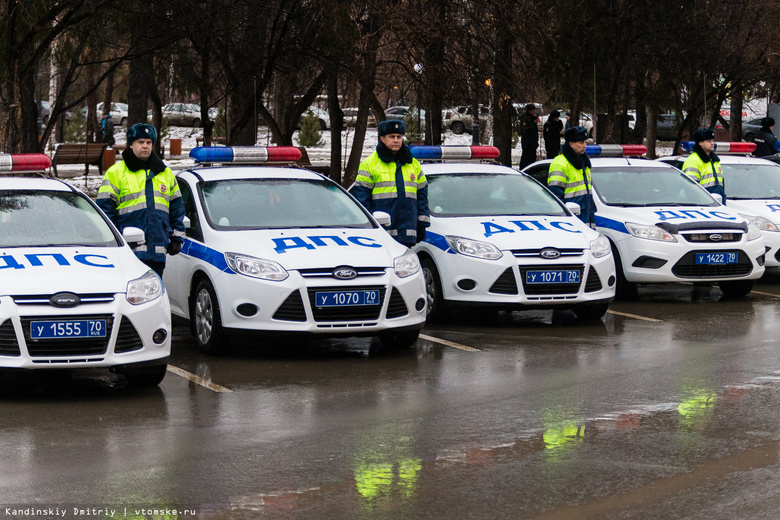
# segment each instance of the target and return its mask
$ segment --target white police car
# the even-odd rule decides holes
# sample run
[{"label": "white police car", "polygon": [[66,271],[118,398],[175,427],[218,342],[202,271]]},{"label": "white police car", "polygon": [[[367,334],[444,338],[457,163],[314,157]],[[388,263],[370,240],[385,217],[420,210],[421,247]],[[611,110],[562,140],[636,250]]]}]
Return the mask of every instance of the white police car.
[{"label": "white police car", "polygon": [[[190,320],[192,331],[201,350],[212,354],[226,350],[228,338],[242,333],[291,334],[319,336],[377,336],[386,347],[413,346],[425,321],[425,286],[419,260],[412,251],[395,241],[343,188],[325,176],[295,167],[246,165],[266,162],[291,163],[301,156],[295,147],[198,147],[189,154],[201,163],[220,163],[224,166],[198,167],[177,173],[186,213],[186,239],[181,253],[169,258],[164,276],[173,314]],[[376,216],[381,221],[390,221],[387,213]]]},{"label": "white police car", "polygon": [[[743,296],[752,290],[755,280],[764,274],[764,242],[760,230],[737,212],[721,204],[703,188],[670,165],[637,157],[647,150],[641,145],[588,145],[586,152],[591,157],[597,229],[608,237],[612,244],[618,275],[618,296],[632,296],[637,284],[667,282],[715,282],[727,296]],[[529,165],[525,171],[539,179],[546,178],[550,159]],[[612,157],[597,157],[611,154],[621,155]]]},{"label": "white police car", "polygon": [[[48,178],[1,176],[0,181],[0,367],[29,369],[106,368],[125,375],[131,386],[155,386],[165,377],[170,349],[171,316],[168,299],[159,277],[135,257],[127,242],[143,242],[144,234],[140,229],[127,228],[122,236],[99,209],[86,195],[62,181]],[[24,154],[18,156],[0,155],[0,171],[42,171],[52,163],[44,154]]]},{"label": "white police car", "polygon": [[445,146],[439,147],[412,146],[412,154],[420,160],[429,185],[428,194],[431,223],[424,240],[414,248],[421,260],[426,277],[430,318],[434,320],[445,315],[449,306],[464,305],[523,310],[537,308],[572,309],[578,317],[597,320],[606,313],[615,291],[615,270],[608,239],[586,226],[550,192],[529,176],[505,166],[472,162],[424,162],[429,160],[488,159],[497,158],[498,150],[494,147]]},{"label": "white police car", "polygon": [[[780,164],[770,161],[745,155],[754,152],[757,144],[746,142],[716,142],[716,152],[720,158],[726,190],[726,205],[759,228],[763,233],[766,249],[766,268],[780,267]],[[681,169],[687,156],[673,156],[657,159]],[[682,142],[681,147],[686,150],[691,150],[694,142]]]}]

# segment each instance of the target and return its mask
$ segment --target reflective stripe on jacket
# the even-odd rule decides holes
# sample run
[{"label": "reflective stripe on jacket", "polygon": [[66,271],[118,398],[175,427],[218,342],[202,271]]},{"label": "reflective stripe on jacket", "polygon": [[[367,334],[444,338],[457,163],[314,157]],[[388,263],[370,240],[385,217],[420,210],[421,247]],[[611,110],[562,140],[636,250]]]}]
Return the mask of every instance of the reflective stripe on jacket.
[{"label": "reflective stripe on jacket", "polygon": [[564,202],[574,202],[580,206],[580,219],[587,224],[595,223],[594,215],[596,210],[592,194],[591,171],[586,165],[583,169],[576,169],[563,154],[555,157],[549,166],[547,183],[549,189]]},{"label": "reflective stripe on jacket", "polygon": [[420,163],[415,159],[401,167],[395,163],[386,163],[381,160],[377,152],[373,153],[360,163],[356,179],[351,192],[369,212],[380,211],[387,212],[391,217],[391,225],[387,231],[403,244],[411,246],[416,243],[417,231],[418,226],[428,227],[430,223],[427,194],[427,181],[421,169]]},{"label": "reflective stripe on jacket", "polygon": [[120,161],[107,170],[97,196],[97,204],[108,216],[121,232],[124,228],[132,226],[143,229],[147,242],[134,248],[135,255],[140,259],[164,262],[168,244],[172,240],[184,241],[185,231],[183,222],[184,207],[177,181],[169,167],[157,174],[149,170],[130,171],[124,161]]},{"label": "reflective stripe on jacket", "polygon": [[698,153],[694,152],[684,162],[682,168],[683,172],[690,178],[712,193],[716,193],[721,195],[725,202],[725,189],[722,169],[720,161],[713,161],[711,160],[706,162],[700,157]]}]

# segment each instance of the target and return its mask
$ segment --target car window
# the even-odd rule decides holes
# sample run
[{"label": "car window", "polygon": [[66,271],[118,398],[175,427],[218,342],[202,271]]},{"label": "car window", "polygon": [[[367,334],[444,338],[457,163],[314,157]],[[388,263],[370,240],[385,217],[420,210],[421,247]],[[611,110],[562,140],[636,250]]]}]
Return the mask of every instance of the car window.
[{"label": "car window", "polygon": [[0,190],[0,247],[59,246],[71,245],[104,247],[120,245],[110,226],[98,210],[83,195],[67,192]]},{"label": "car window", "polygon": [[665,168],[632,166],[630,167],[593,167],[592,172],[593,184],[600,199],[607,205],[622,206],[638,206],[677,205],[686,206],[693,205],[714,206],[718,205],[707,192],[677,169],[671,167]]},{"label": "car window", "polygon": [[189,218],[190,222],[190,226],[186,230],[186,235],[201,241],[203,240],[201,224],[197,214],[194,198],[189,186],[186,182],[179,182],[180,190],[185,210],[185,216]]},{"label": "car window", "polygon": [[202,199],[208,221],[215,229],[240,229],[353,227],[370,229],[373,225],[359,204],[332,182],[280,179],[206,181],[201,188]]},{"label": "car window", "polygon": [[432,175],[427,177],[429,185],[428,197],[431,214],[438,217],[523,215],[565,215],[566,211],[552,195],[529,177],[521,175],[466,174]]},{"label": "car window", "polygon": [[728,199],[780,199],[780,166],[772,164],[721,164],[723,171],[724,183],[727,186]]}]

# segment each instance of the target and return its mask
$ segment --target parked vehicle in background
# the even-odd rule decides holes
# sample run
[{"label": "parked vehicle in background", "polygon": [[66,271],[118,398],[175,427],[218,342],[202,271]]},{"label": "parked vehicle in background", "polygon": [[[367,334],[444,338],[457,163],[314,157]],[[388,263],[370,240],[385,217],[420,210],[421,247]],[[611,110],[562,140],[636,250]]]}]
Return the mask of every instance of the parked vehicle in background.
[{"label": "parked vehicle in background", "polygon": [[[358,107],[350,107],[342,109],[344,116],[344,126],[355,126],[357,121],[358,113]],[[367,127],[374,127],[377,125],[375,116],[374,116],[372,111],[369,108],[369,113],[367,123]]]},{"label": "parked vehicle in background", "polygon": [[749,142],[753,142],[757,133],[761,130],[761,118],[757,118],[743,123],[741,131],[742,139]]},{"label": "parked vehicle in background", "polygon": [[[318,107],[314,106],[310,106],[304,113],[301,119],[307,116],[310,111],[319,121],[321,131],[322,130],[326,130],[330,128],[330,121],[328,112]],[[299,124],[300,127],[300,121]]]},{"label": "parked vehicle in background", "polygon": [[[128,114],[128,105],[124,103],[113,102],[110,110],[112,122],[116,125],[126,126]],[[98,122],[100,122],[102,116],[104,103],[102,101],[96,105],[96,109]],[[84,106],[81,110],[83,118],[86,118],[88,113],[88,107]]]},{"label": "parked vehicle in background", "polygon": [[[188,126],[197,127],[201,126],[201,109],[199,105],[190,103],[170,103],[162,106],[162,113],[164,121],[170,126]],[[150,119],[153,113],[151,109],[146,113]]]},{"label": "parked vehicle in background", "polygon": [[[446,129],[450,129],[455,134],[461,134],[465,132],[472,133],[472,108],[469,106],[457,106],[453,112],[447,114],[449,118],[442,124]],[[487,125],[487,119],[489,115],[489,106],[480,105],[479,125]]]}]

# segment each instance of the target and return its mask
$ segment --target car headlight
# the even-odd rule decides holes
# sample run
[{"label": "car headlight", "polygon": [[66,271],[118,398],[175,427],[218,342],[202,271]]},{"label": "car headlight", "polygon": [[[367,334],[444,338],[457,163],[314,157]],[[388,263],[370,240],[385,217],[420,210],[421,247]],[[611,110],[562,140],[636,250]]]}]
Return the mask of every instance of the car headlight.
[{"label": "car headlight", "polygon": [[750,241],[762,238],[762,233],[760,228],[749,221],[748,226],[747,240]]},{"label": "car headlight", "polygon": [[610,243],[607,237],[603,235],[599,235],[597,238],[590,242],[590,246],[591,252],[594,258],[599,258],[603,257],[607,255],[611,252],[611,248]]},{"label": "car headlight", "polygon": [[453,236],[445,236],[446,240],[450,248],[454,250],[458,254],[491,260],[496,260],[502,257],[503,253],[497,247],[490,243],[486,242],[473,240],[461,237]]},{"label": "car headlight", "polygon": [[651,240],[674,242],[678,242],[673,235],[659,227],[654,225],[642,225],[634,223],[626,222],[626,227],[631,234],[636,237]]},{"label": "car headlight", "polygon": [[413,251],[407,249],[407,252],[403,255],[394,259],[393,265],[395,274],[400,278],[404,278],[412,275],[420,271],[421,268],[419,259]]},{"label": "car headlight", "polygon": [[163,285],[158,275],[154,271],[150,270],[139,278],[128,282],[126,292],[126,298],[129,303],[136,305],[146,303],[160,297],[163,293]]},{"label": "car headlight", "polygon": [[274,261],[261,259],[236,253],[225,253],[225,258],[229,267],[236,273],[255,278],[272,281],[281,281],[286,279],[289,275],[287,271],[278,263]]},{"label": "car headlight", "polygon": [[748,221],[749,224],[752,224],[759,228],[762,231],[769,231],[776,232],[780,231],[780,228],[776,225],[770,220],[766,218],[760,216],[752,215],[740,214],[741,217]]}]

